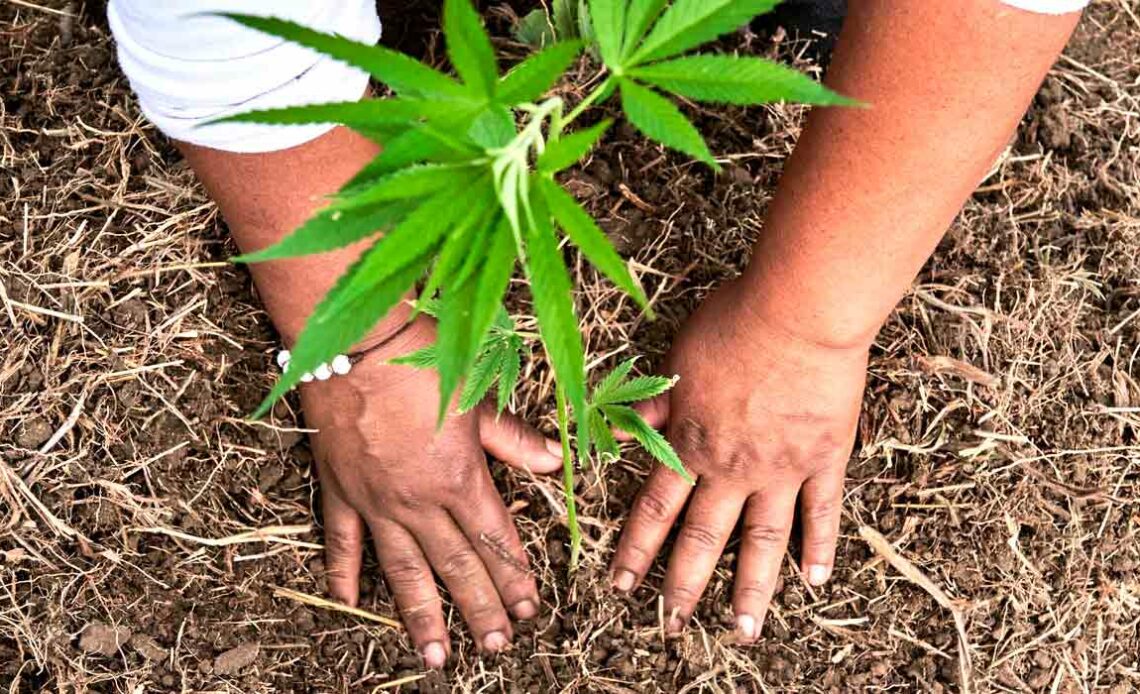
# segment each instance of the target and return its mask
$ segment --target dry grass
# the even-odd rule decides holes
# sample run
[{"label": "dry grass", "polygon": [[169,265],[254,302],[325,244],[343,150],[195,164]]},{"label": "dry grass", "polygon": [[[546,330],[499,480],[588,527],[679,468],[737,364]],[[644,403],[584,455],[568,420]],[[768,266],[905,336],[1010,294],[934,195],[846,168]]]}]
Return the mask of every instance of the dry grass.
[{"label": "dry grass", "polygon": [[[1140,689],[1140,545],[1137,483],[1140,471],[1140,80],[1140,10],[1129,0],[1100,0],[1038,98],[1018,138],[996,165],[877,341],[849,488],[836,582],[821,591],[799,582],[792,562],[761,645],[733,646],[724,631],[733,557],[723,561],[693,629],[681,639],[664,639],[655,591],[618,600],[599,581],[632,492],[649,465],[636,456],[584,474],[579,490],[588,544],[582,572],[567,582],[559,483],[497,471],[543,586],[548,615],[520,633],[514,654],[482,662],[461,638],[453,671],[424,678],[398,630],[292,599],[322,594],[320,532],[310,528],[312,495],[303,430],[286,403],[270,425],[242,419],[269,386],[273,336],[242,271],[223,262],[230,252],[215,211],[171,149],[140,116],[113,61],[100,9],[79,3],[18,3],[0,7],[0,259],[0,680],[12,691],[397,691],[821,691],[955,689],[961,677],[954,614],[961,614],[975,691],[1121,693]],[[572,184],[637,262],[663,320],[643,324],[617,292],[583,268],[580,308],[591,353],[600,364],[631,352],[660,357],[674,328],[711,287],[743,266],[783,159],[792,147],[803,110],[777,107],[764,112],[707,112],[701,117],[734,165],[720,182],[619,132]],[[549,428],[549,370],[535,358],[515,406]],[[92,622],[132,633],[103,655],[80,636]],[[234,676],[214,673],[226,650],[258,643],[257,659]],[[369,581],[362,607],[375,617],[395,614],[384,588]],[[872,551],[856,532],[863,525],[883,534],[892,549]],[[803,57],[807,45],[784,40],[779,52]],[[934,596],[956,598],[951,612]]]}]

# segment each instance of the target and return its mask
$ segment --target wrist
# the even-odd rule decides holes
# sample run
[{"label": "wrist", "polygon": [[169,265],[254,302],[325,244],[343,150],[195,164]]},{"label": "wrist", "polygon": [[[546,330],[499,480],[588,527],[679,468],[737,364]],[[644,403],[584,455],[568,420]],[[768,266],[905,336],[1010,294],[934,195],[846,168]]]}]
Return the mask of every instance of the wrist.
[{"label": "wrist", "polygon": [[751,318],[766,329],[778,332],[808,348],[819,348],[834,351],[865,351],[869,350],[885,318],[858,309],[858,301],[847,301],[839,297],[831,298],[803,282],[802,278],[786,277],[753,260],[738,281],[742,305],[746,306]]}]

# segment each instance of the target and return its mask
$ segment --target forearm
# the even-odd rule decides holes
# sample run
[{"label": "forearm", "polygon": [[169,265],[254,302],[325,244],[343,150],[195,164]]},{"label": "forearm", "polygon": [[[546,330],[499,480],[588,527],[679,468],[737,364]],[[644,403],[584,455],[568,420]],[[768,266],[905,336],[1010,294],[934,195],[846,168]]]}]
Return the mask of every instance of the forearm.
[{"label": "forearm", "polygon": [[828,77],[829,87],[867,103],[869,108],[818,109],[811,114],[777,191],[744,281],[753,287],[759,314],[818,343],[839,346],[868,344],[936,245],[948,225],[1007,142],[1041,82],[1067,40],[1080,15],[1040,15],[1017,10],[992,0],[963,0],[955,3],[890,0],[854,1],[840,37]]},{"label": "forearm", "polygon": [[[259,250],[275,243],[310,217],[315,210],[326,203],[325,197],[334,192],[378,153],[378,147],[371,141],[345,128],[337,128],[305,144],[280,151],[251,154],[227,152],[180,142],[179,147],[222,213],[239,248],[244,252]],[[293,343],[314,307],[368,244],[362,243],[336,251],[298,258],[253,264],[250,268],[262,299],[281,335],[288,344]],[[398,309],[374,330],[381,334],[393,329],[408,313]]]}]

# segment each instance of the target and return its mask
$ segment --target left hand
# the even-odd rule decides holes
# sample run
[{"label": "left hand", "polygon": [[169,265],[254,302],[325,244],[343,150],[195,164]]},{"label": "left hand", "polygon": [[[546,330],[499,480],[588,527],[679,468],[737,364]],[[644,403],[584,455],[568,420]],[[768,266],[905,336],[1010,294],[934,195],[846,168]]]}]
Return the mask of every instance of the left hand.
[{"label": "left hand", "polygon": [[681,376],[673,391],[643,407],[643,413],[653,425],[667,424],[667,435],[697,483],[691,488],[679,475],[659,465],[653,469],[635,501],[612,564],[615,587],[626,592],[641,583],[687,500],[690,504],[671,553],[663,589],[667,630],[680,631],[693,612],[740,517],[743,530],[733,597],[738,636],[745,641],[757,639],[776,584],[791,531],[798,498],[803,524],[801,568],[809,583],[820,586],[831,576],[840,519],[846,464],[851,452],[865,380],[868,346],[826,346],[797,335],[794,329],[766,315],[743,281],[725,285],[705,302],[680,331],[662,372]]}]

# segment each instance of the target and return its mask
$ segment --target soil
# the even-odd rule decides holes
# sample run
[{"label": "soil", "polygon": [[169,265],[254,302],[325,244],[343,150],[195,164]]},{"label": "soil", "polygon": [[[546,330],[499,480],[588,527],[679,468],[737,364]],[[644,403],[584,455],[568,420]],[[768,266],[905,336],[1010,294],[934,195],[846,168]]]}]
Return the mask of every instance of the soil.
[{"label": "soil", "polygon": [[[1127,693],[1140,689],[1140,543],[1138,539],[1140,277],[1140,10],[1131,0],[1095,2],[1004,155],[978,189],[875,343],[858,443],[851,459],[836,577],[825,589],[807,588],[789,564],[762,641],[747,648],[731,643],[728,604],[736,545],[730,546],[688,632],[663,639],[658,603],[661,563],[641,590],[626,599],[608,591],[604,568],[630,501],[651,464],[638,454],[583,474],[577,489],[589,542],[581,571],[568,578],[565,526],[549,501],[560,492],[557,480],[530,480],[496,466],[496,481],[515,514],[543,590],[544,612],[501,657],[479,659],[454,613],[455,658],[445,673],[425,673],[402,634],[381,624],[288,599],[276,587],[321,596],[324,573],[313,516],[311,459],[293,400],[282,403],[268,423],[244,419],[270,386],[275,338],[244,271],[223,261],[234,253],[218,215],[172,147],[142,118],[116,65],[101,3],[9,3],[0,8],[0,324],[0,682],[9,691],[185,692],[428,691],[566,692],[954,691],[959,688],[959,646],[951,613],[863,542],[860,526],[877,529],[962,611],[975,691]],[[650,269],[642,278],[662,318],[641,322],[626,300],[588,269],[580,274],[579,310],[591,354],[613,361],[632,353],[659,359],[678,325],[712,287],[741,271],[805,112],[798,106],[690,111],[730,165],[719,179],[619,127],[569,181],[625,253]],[[429,2],[384,11],[386,41],[429,59],[442,55]],[[807,70],[814,44],[790,30],[764,27],[727,38],[725,47],[782,58]],[[552,428],[548,369],[535,353],[515,406],[539,427]],[[381,615],[396,614],[389,595],[370,564],[361,607]],[[300,542],[215,542],[257,528]],[[502,30],[524,3],[486,7],[492,23]]]}]

